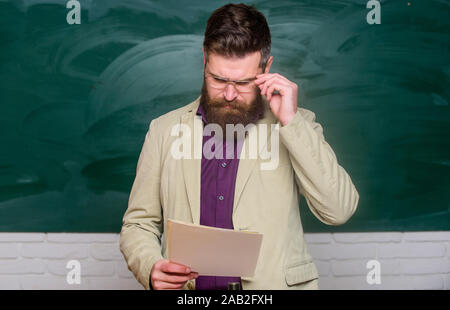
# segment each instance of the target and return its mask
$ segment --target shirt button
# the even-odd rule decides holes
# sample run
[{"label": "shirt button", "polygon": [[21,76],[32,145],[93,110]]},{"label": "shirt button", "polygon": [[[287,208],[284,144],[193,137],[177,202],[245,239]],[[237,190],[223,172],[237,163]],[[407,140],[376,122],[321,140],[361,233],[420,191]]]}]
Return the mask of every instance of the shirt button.
[{"label": "shirt button", "polygon": [[222,201],[224,198],[221,194],[218,198],[220,198],[218,199]]},{"label": "shirt button", "polygon": [[228,165],[227,164],[226,162],[222,162],[221,166],[224,168]]}]

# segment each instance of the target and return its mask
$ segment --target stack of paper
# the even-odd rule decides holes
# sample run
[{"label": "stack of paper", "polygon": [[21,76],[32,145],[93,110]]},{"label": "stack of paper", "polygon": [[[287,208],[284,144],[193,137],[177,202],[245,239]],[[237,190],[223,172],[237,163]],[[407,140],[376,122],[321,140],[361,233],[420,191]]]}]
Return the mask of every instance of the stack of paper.
[{"label": "stack of paper", "polygon": [[244,232],[199,225],[190,224],[169,219],[168,222],[168,249],[170,261],[190,267],[193,272],[198,272],[199,275],[216,276],[249,277],[253,277],[260,251],[263,235],[255,232]]}]

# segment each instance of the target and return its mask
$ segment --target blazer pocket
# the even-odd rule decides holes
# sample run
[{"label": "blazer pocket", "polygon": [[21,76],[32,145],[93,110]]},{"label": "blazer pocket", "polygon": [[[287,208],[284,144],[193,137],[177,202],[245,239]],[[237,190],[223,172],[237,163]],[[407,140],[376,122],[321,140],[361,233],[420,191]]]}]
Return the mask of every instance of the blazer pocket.
[{"label": "blazer pocket", "polygon": [[291,286],[305,282],[318,278],[318,273],[317,269],[315,265],[312,261],[308,261],[304,262],[300,262],[296,264],[291,265],[285,269],[285,279],[288,286]]}]

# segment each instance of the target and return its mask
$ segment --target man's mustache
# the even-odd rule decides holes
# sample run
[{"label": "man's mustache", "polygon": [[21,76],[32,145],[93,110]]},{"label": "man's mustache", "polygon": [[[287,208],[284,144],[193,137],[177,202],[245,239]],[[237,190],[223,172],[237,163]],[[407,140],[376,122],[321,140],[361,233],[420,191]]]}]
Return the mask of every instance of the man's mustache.
[{"label": "man's mustache", "polygon": [[228,101],[220,99],[210,99],[207,104],[208,104],[208,106],[215,108],[223,108],[227,106],[229,106],[231,108],[242,110],[246,110],[249,108],[247,104],[244,102],[238,100]]}]

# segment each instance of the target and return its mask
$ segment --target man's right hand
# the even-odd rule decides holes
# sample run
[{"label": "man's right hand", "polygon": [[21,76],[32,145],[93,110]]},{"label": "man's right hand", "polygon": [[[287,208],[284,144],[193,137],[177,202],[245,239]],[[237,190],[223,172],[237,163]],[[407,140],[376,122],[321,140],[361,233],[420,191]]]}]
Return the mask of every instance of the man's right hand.
[{"label": "man's right hand", "polygon": [[192,272],[189,267],[179,264],[170,262],[169,260],[163,259],[158,261],[153,265],[150,276],[151,284],[154,290],[173,289],[181,289],[186,283],[188,281],[198,277],[198,273]]}]

